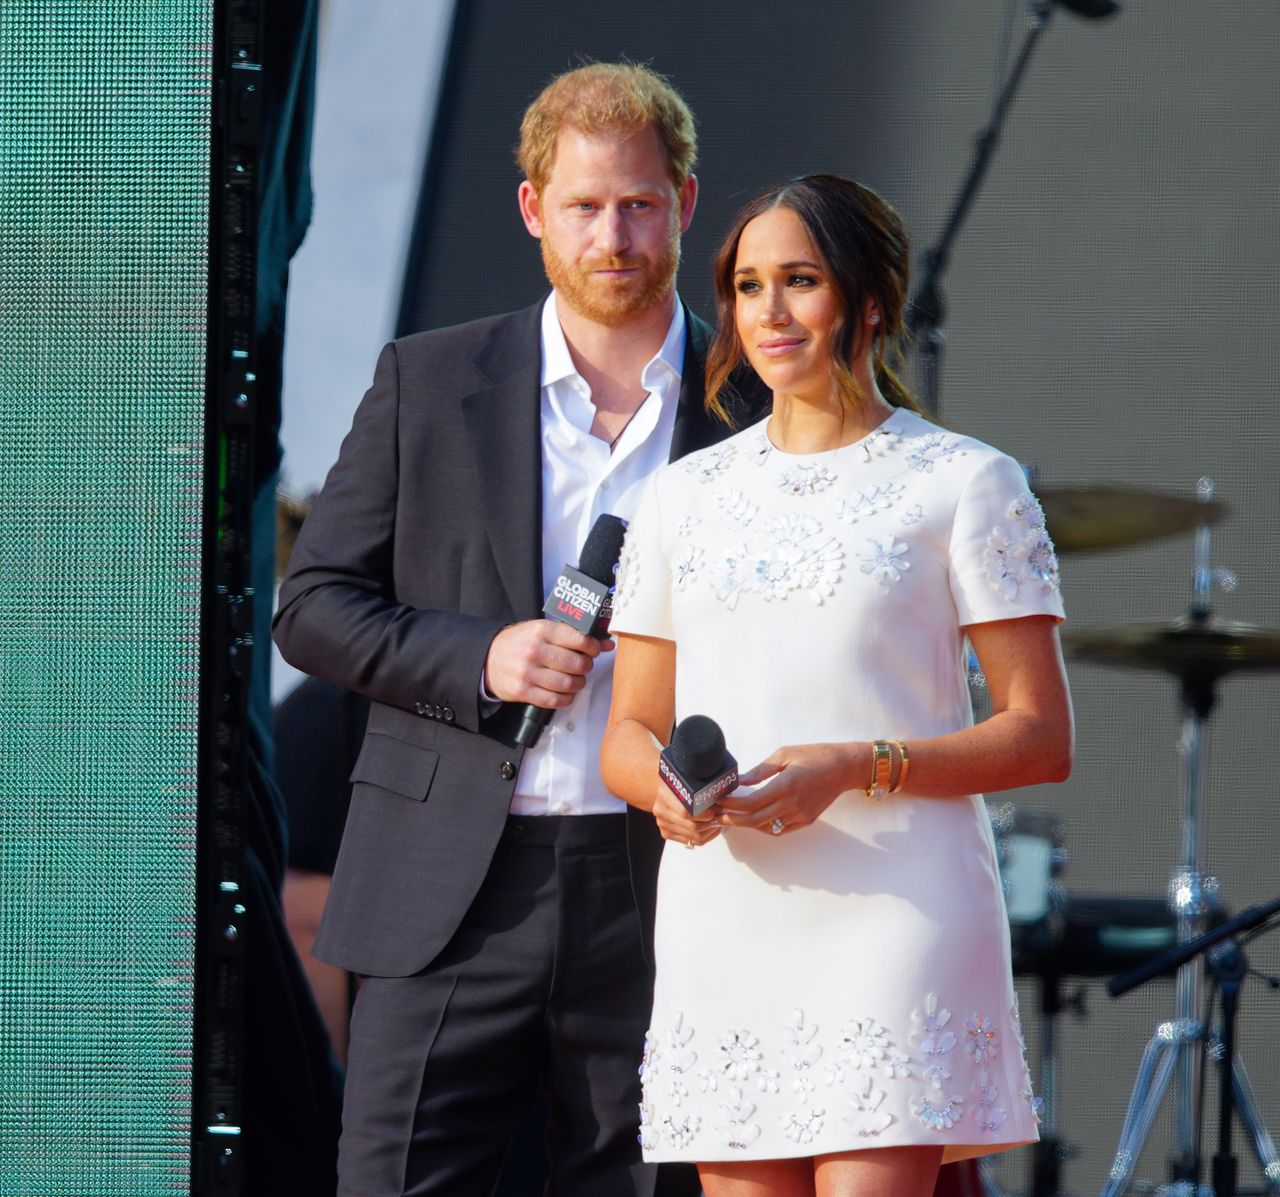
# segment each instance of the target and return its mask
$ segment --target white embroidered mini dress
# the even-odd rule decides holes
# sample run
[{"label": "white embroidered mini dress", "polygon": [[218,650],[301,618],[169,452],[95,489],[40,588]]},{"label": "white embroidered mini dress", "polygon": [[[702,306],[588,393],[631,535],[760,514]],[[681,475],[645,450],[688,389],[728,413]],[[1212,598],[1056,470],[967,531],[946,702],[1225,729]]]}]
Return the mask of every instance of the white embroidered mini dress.
[{"label": "white embroidered mini dress", "polygon": [[[641,1068],[640,1140],[647,1160],[773,1159],[908,1144],[941,1144],[949,1162],[1036,1140],[1035,1107],[1018,1024],[1006,916],[992,835],[982,797],[870,799],[854,790],[840,796],[811,827],[778,836],[734,828],[694,851],[667,843],[659,878],[654,1009]],[[793,456],[771,446],[764,423],[658,471],[630,527],[618,575],[613,630],[675,641],[677,719],[697,712],[715,718],[744,771],[785,744],[935,737],[972,724],[963,631],[965,625],[1035,615],[1062,616],[1055,553],[1019,465],[998,451],[899,409],[865,439],[830,452]]]}]

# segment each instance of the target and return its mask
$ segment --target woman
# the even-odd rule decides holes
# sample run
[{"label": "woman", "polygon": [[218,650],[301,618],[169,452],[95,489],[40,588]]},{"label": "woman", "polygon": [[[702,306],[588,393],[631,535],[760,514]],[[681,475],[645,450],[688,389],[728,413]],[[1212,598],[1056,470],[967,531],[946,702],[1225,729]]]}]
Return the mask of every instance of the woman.
[{"label": "woman", "polygon": [[[1071,764],[1072,720],[1056,627],[1062,616],[1055,559],[1039,507],[1015,462],[977,440],[943,431],[921,417],[884,358],[902,326],[910,250],[898,217],[876,193],[848,180],[813,174],[761,195],[740,214],[717,257],[718,337],[707,362],[710,397],[744,357],[775,394],[770,419],[658,473],[627,536],[611,624],[619,642],[610,725],[601,753],[606,783],[631,804],[651,810],[668,844],[660,870],[655,1003],[642,1071],[641,1139],[648,1160],[696,1160],[708,1197],[752,1194],[909,1197],[931,1193],[939,1164],[1034,1141],[1036,1120],[1015,1008],[1004,905],[982,793],[1066,778]],[[657,755],[675,720],[694,712],[716,718],[738,760],[760,762],[742,776],[743,790],[695,820],[658,780]],[[994,714],[974,727],[966,684],[964,638],[969,637],[986,674]]]}]

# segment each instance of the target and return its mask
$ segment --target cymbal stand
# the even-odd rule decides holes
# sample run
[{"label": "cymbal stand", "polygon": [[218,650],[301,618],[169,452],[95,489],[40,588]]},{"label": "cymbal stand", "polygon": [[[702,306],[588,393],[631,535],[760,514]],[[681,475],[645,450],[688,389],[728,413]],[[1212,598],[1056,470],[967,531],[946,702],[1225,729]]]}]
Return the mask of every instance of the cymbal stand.
[{"label": "cymbal stand", "polygon": [[[1199,1019],[1203,986],[1203,962],[1197,957],[1182,964],[1177,973],[1175,1018],[1159,1024],[1142,1055],[1113,1164],[1100,1197],[1120,1197],[1129,1187],[1139,1157],[1171,1080],[1175,1081],[1177,1154],[1170,1162],[1169,1197],[1191,1197],[1211,1191],[1199,1184],[1200,1163],[1196,1105],[1206,1028]],[[1169,888],[1170,907],[1177,918],[1178,944],[1184,944],[1202,935],[1217,897],[1218,879],[1202,871],[1203,835],[1201,800],[1205,787],[1207,760],[1204,748],[1204,727],[1215,703],[1218,674],[1190,666],[1181,675],[1182,734],[1180,743],[1184,796],[1180,863],[1172,871]],[[1197,530],[1190,619],[1200,624],[1209,621],[1215,573],[1210,564],[1210,529],[1206,524]],[[1198,497],[1206,503],[1213,498],[1213,481],[1201,478],[1197,488]]]},{"label": "cymbal stand", "polygon": [[[1218,1125],[1218,1150],[1212,1161],[1212,1193],[1217,1197],[1237,1197],[1237,1163],[1232,1147],[1232,1114],[1237,1111],[1249,1136],[1269,1192],[1280,1192],[1280,1156],[1263,1120],[1256,1097],[1235,1046],[1235,1026],[1240,988],[1250,969],[1242,945],[1271,928],[1267,926],[1280,915],[1280,899],[1263,906],[1252,907],[1205,934],[1165,952],[1109,982],[1107,989],[1116,998],[1164,973],[1167,968],[1180,965],[1202,954],[1222,997],[1222,1026],[1209,1037],[1210,1055],[1220,1066]],[[1280,978],[1256,974],[1274,989],[1280,989]]]}]

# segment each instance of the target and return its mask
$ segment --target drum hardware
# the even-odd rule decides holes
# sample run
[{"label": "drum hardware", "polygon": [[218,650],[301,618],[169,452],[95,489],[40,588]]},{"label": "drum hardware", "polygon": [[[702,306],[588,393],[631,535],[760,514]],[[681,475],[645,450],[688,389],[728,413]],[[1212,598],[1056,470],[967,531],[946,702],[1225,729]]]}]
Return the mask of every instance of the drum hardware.
[{"label": "drum hardware", "polygon": [[[1235,1025],[1241,984],[1251,971],[1242,944],[1276,926],[1270,923],[1280,915],[1280,899],[1263,906],[1252,907],[1192,940],[1185,941],[1108,984],[1108,991],[1116,998],[1174,967],[1182,967],[1201,954],[1222,998],[1222,1021],[1219,1029],[1208,1037],[1209,1055],[1224,1074],[1219,1085],[1218,1148],[1212,1162],[1212,1191],[1215,1197],[1237,1197],[1237,1162],[1232,1149],[1233,1112],[1238,1111],[1266,1180],[1268,1192],[1280,1192],[1280,1156],[1262,1118],[1255,1095],[1241,1059],[1235,1049]],[[1161,1076],[1166,1084],[1176,1056],[1167,1039],[1164,1045],[1150,1044],[1142,1061],[1142,1071],[1150,1074],[1159,1088]],[[1180,1181],[1180,1186],[1193,1193],[1199,1186],[1196,1176]],[[1280,988],[1280,978],[1259,975],[1273,989]]]},{"label": "drum hardware", "polygon": [[[1045,517],[1047,528],[1059,554],[1100,551],[1131,546],[1194,530],[1199,527],[1219,522],[1230,511],[1229,504],[1211,497],[1204,501],[1166,492],[1128,486],[1084,486],[1036,489]],[[1224,574],[1220,582],[1226,590],[1234,587]]]},{"label": "drum hardware", "polygon": [[[1113,666],[1156,669],[1173,675],[1179,682],[1182,731],[1180,746],[1183,780],[1181,861],[1170,874],[1170,909],[1176,917],[1178,943],[1186,945],[1205,933],[1217,893],[1217,881],[1202,870],[1203,832],[1200,808],[1206,773],[1203,732],[1216,700],[1215,687],[1221,678],[1235,671],[1280,669],[1280,633],[1213,620],[1211,598],[1213,586],[1234,589],[1234,576],[1211,567],[1210,524],[1220,517],[1214,504],[1212,480],[1200,479],[1196,493],[1208,516],[1196,531],[1192,602],[1186,617],[1166,625],[1140,625],[1097,632],[1070,633],[1062,638],[1072,656]],[[1172,1189],[1193,1194],[1199,1189],[1199,1129],[1195,1103],[1201,1077],[1201,1054],[1206,1028],[1198,1019],[1203,977],[1202,962],[1189,958],[1178,968],[1175,1018],[1157,1026],[1140,1063],[1112,1169],[1101,1197],[1119,1197],[1129,1188],[1137,1161],[1171,1079],[1175,1078],[1177,1155],[1170,1163]],[[1264,1128],[1250,1124],[1256,1148]],[[1256,1112],[1240,1107],[1247,1122]],[[1264,1170],[1275,1161],[1260,1159]],[[1243,1077],[1243,1064],[1235,1062]]]}]

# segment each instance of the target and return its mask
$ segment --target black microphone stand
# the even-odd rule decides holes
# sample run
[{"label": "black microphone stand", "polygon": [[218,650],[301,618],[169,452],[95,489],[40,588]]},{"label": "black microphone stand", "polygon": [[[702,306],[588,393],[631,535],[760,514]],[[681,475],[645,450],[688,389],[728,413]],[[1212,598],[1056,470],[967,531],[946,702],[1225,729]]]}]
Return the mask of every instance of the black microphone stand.
[{"label": "black microphone stand", "polygon": [[1218,1149],[1212,1160],[1212,1186],[1215,1197],[1237,1197],[1238,1162],[1232,1148],[1232,1122],[1235,1111],[1235,1084],[1232,1072],[1235,1060],[1235,1026],[1240,988],[1249,971],[1247,958],[1236,936],[1264,925],[1280,913],[1280,898],[1266,905],[1251,907],[1197,938],[1175,946],[1144,964],[1113,979],[1106,988],[1113,997],[1118,997],[1202,953],[1222,996],[1221,1064],[1223,1072],[1219,1088]]},{"label": "black microphone stand", "polygon": [[935,416],[940,414],[941,401],[940,386],[941,359],[945,336],[946,299],[942,288],[942,277],[949,263],[952,246],[990,164],[1009,108],[1033,52],[1048,23],[1054,4],[1049,0],[1034,0],[1029,6],[1031,25],[1017,57],[994,102],[989,123],[975,138],[974,156],[936,244],[925,252],[923,259],[923,276],[910,303],[907,318],[907,327],[920,352],[922,373],[922,397],[926,411]]}]

